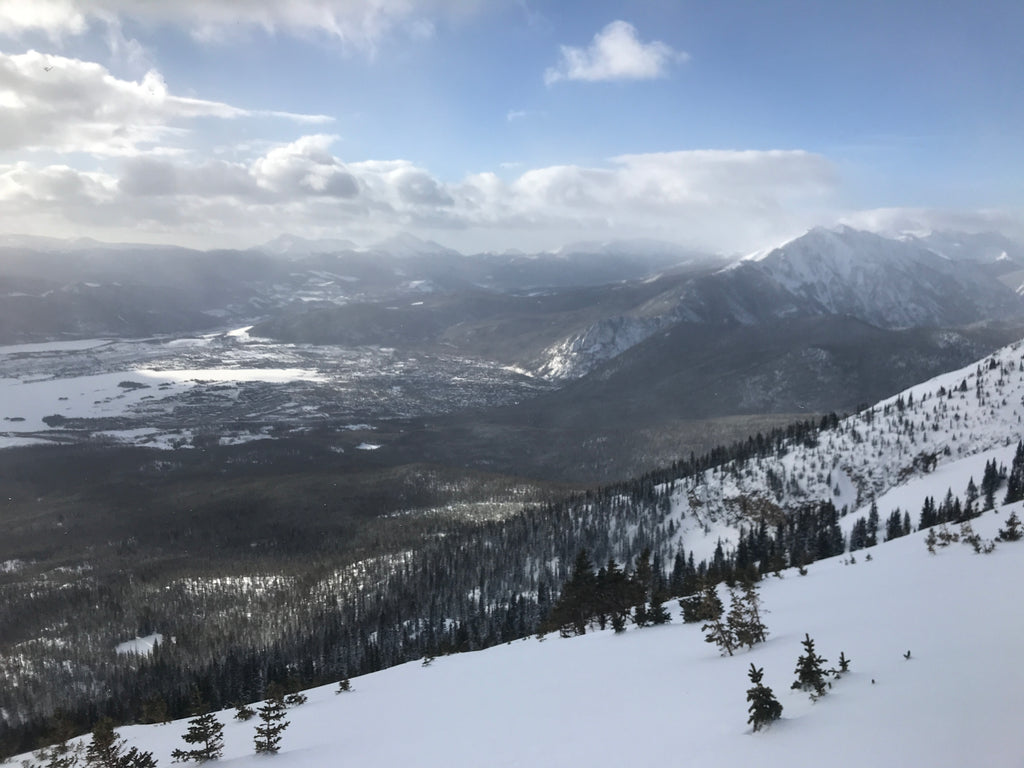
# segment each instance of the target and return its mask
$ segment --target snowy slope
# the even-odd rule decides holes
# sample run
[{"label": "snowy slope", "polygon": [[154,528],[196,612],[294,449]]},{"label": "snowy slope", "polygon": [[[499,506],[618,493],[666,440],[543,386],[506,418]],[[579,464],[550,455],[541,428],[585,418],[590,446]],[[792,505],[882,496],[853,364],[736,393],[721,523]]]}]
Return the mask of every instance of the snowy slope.
[{"label": "snowy slope", "polygon": [[[226,745],[222,763],[243,768],[250,766],[376,765],[437,767],[682,765],[837,766],[1020,766],[1023,745],[1015,725],[1024,706],[1024,673],[1017,661],[1024,614],[1008,608],[999,586],[1024,581],[1024,542],[1000,544],[992,555],[976,555],[961,544],[929,555],[919,533],[874,547],[872,560],[846,565],[841,557],[812,564],[804,578],[791,571],[763,582],[762,595],[770,636],[767,642],[731,657],[720,657],[694,624],[632,629],[623,635],[601,632],[566,640],[550,634],[542,643],[533,638],[479,652],[439,658],[427,668],[415,662],[352,680],[354,691],[336,696],[333,686],[311,690],[308,703],[290,710],[281,753],[272,759],[253,755],[254,721],[239,723],[224,711]],[[852,661],[851,670],[817,703],[789,687],[805,631],[816,641],[816,651],[834,664],[841,650]],[[746,671],[752,662],[765,670],[765,682],[784,706],[782,721],[755,735],[746,723]],[[154,752],[161,766],[170,764],[170,750],[184,746],[185,721],[159,726],[131,726],[119,730],[129,743]],[[1007,516],[1007,511],[974,520],[974,529],[989,539]]]},{"label": "snowy slope", "polygon": [[[722,537],[724,543],[736,542],[737,528],[742,524],[741,505],[776,508],[829,499],[850,512],[845,528],[876,499],[882,519],[895,508],[909,512],[915,524],[926,494],[941,499],[950,488],[954,495],[963,496],[970,478],[979,484],[988,459],[1009,466],[1015,445],[1024,435],[1024,341],[1007,346],[979,362],[924,382],[840,422],[837,429],[821,432],[815,445],[790,446],[784,455],[727,464],[690,479],[675,489],[671,517],[682,524],[681,535],[686,549],[693,549],[698,562]],[[920,486],[934,476],[940,488],[928,494]],[[935,467],[924,471],[924,456],[935,458]]]}]

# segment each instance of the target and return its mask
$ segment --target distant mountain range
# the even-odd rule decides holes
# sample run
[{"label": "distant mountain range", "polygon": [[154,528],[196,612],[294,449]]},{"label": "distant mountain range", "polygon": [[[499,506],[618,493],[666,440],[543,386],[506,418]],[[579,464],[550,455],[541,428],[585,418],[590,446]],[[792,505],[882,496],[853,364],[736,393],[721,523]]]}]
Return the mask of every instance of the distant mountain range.
[{"label": "distant mountain range", "polygon": [[[1015,290],[1024,280],[1024,247],[996,234],[939,233],[892,237],[841,227],[814,229],[780,246],[733,259],[652,241],[574,243],[554,253],[462,253],[406,235],[361,249],[346,240],[311,240],[285,235],[250,251],[200,251],[162,246],[110,246],[91,242],[9,237],[0,241],[0,344],[104,336],[137,337],[251,326],[253,335],[296,344],[387,347],[489,361],[546,379],[558,387],[514,407],[449,421],[465,437],[452,461],[487,455],[504,443],[517,470],[554,475],[587,467],[585,476],[606,477],[621,460],[660,461],[679,448],[666,442],[670,421],[851,409],[944,369],[960,365],[1024,334],[1024,298]],[[451,450],[447,437],[417,442],[425,433],[413,428],[393,448],[412,462],[426,454],[443,457]],[[739,423],[733,432],[697,439],[694,450],[738,436],[746,427]]]}]

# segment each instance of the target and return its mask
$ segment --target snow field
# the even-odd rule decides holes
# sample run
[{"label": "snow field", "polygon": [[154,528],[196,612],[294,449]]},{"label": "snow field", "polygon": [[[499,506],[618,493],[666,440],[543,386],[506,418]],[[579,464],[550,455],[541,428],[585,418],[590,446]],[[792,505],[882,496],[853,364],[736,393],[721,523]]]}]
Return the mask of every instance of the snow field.
[{"label": "snow field", "polygon": [[[226,745],[222,764],[246,768],[256,766],[362,765],[443,767],[588,765],[594,767],[650,764],[786,766],[816,764],[842,767],[927,765],[936,768],[1021,766],[1024,741],[1015,725],[1024,707],[1024,671],[1016,662],[1024,629],[1024,614],[1011,605],[1001,587],[1024,581],[1024,542],[1001,543],[991,555],[978,555],[961,543],[929,555],[919,532],[856,554],[857,564],[847,565],[845,556],[813,563],[802,578],[792,569],[762,582],[761,594],[770,636],[766,643],[724,658],[704,639],[698,626],[678,624],[678,607],[670,602],[676,624],[615,633],[598,631],[575,639],[529,639],[474,653],[437,658],[428,668],[414,662],[351,680],[354,692],[336,695],[332,685],[310,690],[308,703],[289,711],[280,754],[270,759],[253,755],[254,721],[238,724],[231,709],[222,713]],[[815,640],[816,651],[834,665],[842,650],[851,661],[851,668],[818,703],[789,688],[805,631]],[[755,735],[746,723],[749,663],[765,668],[765,682],[784,706],[783,719]],[[130,743],[152,752],[166,766],[188,725],[180,721],[163,726],[131,726],[120,730]],[[976,532],[991,539],[1008,515],[1007,508],[972,521]]]}]

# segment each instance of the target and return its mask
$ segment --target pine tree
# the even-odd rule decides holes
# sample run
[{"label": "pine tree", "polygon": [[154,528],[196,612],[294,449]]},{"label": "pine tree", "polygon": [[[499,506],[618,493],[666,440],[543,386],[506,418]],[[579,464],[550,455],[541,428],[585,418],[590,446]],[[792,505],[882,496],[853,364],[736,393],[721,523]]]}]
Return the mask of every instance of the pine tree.
[{"label": "pine tree", "polygon": [[825,671],[823,665],[827,662],[824,658],[817,655],[814,649],[814,641],[805,632],[805,639],[802,643],[805,653],[798,658],[795,673],[798,679],[792,684],[791,689],[810,691],[810,698],[815,701],[826,693]]},{"label": "pine tree", "polygon": [[752,725],[754,732],[779,719],[784,708],[775,698],[771,689],[762,684],[763,668],[756,668],[752,662],[748,674],[750,681],[755,685],[747,690],[747,701],[750,702],[748,724]]},{"label": "pine tree", "polygon": [[117,736],[113,729],[113,721],[109,718],[102,718],[94,727],[91,740],[86,749],[86,765],[90,768],[155,768],[156,761],[150,752],[143,752],[134,747],[124,751],[126,742]]},{"label": "pine tree", "polygon": [[683,621],[687,623],[693,623],[717,619],[722,615],[724,608],[721,600],[718,596],[716,586],[712,583],[707,583],[701,589],[700,594],[691,596],[678,600],[682,610]]},{"label": "pine tree", "polygon": [[877,543],[877,535],[879,524],[879,512],[876,502],[872,500],[867,521],[867,526],[865,542],[865,547],[874,547]]},{"label": "pine tree", "polygon": [[35,755],[43,768],[74,768],[78,765],[81,752],[81,745],[71,746],[66,739],[55,744],[40,749]]},{"label": "pine tree", "polygon": [[995,494],[1001,482],[999,470],[995,458],[986,463],[982,480],[981,489],[984,497],[983,508],[983,512],[994,508],[994,504]]},{"label": "pine tree", "polygon": [[728,625],[738,645],[745,645],[749,648],[758,643],[766,641],[767,630],[761,618],[761,610],[757,584],[751,581],[747,581],[741,587],[741,594],[730,588],[731,607],[727,619]]},{"label": "pine tree", "polygon": [[1007,542],[1020,540],[1024,536],[1024,532],[1021,527],[1021,521],[1016,511],[1013,511],[1007,520],[1005,526],[998,531],[997,538],[998,540]]},{"label": "pine tree", "polygon": [[[717,614],[708,620],[701,628],[705,633],[705,641],[717,644],[722,654],[731,656],[738,643],[736,635],[732,627],[732,623],[728,618],[724,618],[720,609]],[[714,600],[718,600],[715,585],[710,585],[705,588],[705,594],[702,602],[711,602],[709,592],[715,592]],[[734,597],[730,612],[730,617],[736,608],[737,602]],[[717,605],[722,606],[719,600]],[[730,590],[731,596],[734,591]]]},{"label": "pine tree", "polygon": [[221,756],[223,749],[223,726],[211,711],[189,720],[189,729],[183,736],[184,741],[189,744],[202,745],[190,750],[174,749],[171,756],[175,762],[186,761],[204,762],[217,759]]},{"label": "pine tree", "polygon": [[1010,471],[1007,477],[1007,485],[1006,494],[1003,503],[1008,504],[1024,499],[1024,441],[1019,441],[1012,462]]},{"label": "pine tree", "polygon": [[353,691],[349,677],[346,677],[339,681],[337,690],[334,692],[337,694]]},{"label": "pine tree", "polygon": [[576,557],[571,578],[566,582],[558,600],[551,609],[542,630],[558,629],[563,637],[585,634],[587,626],[597,612],[597,600],[596,577],[593,564],[586,549],[581,549]]},{"label": "pine tree", "polygon": [[255,744],[255,750],[257,754],[274,754],[278,752],[282,734],[289,724],[286,718],[286,709],[283,699],[279,697],[269,698],[259,709],[258,712],[261,724],[256,727]]},{"label": "pine tree", "polygon": [[165,723],[169,722],[170,718],[166,701],[158,695],[154,694],[142,703],[142,707],[141,722],[146,724]]},{"label": "pine tree", "polygon": [[242,703],[237,705],[236,708],[235,719],[241,721],[247,721],[255,715],[255,710],[247,704]]},{"label": "pine tree", "polygon": [[651,553],[650,548],[645,548],[637,559],[636,567],[633,578],[635,599],[634,618],[636,625],[642,627],[652,622],[647,610],[647,601],[652,579],[652,570],[650,561]]}]

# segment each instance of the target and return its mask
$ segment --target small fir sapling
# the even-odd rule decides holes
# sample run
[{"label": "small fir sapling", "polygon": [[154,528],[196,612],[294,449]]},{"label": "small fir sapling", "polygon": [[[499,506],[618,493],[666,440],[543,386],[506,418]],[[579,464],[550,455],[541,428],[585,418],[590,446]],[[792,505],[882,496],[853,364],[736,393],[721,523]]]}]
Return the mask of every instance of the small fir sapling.
[{"label": "small fir sapling", "polygon": [[799,657],[795,671],[798,679],[791,685],[791,689],[809,691],[811,700],[815,701],[827,692],[827,683],[825,679],[826,673],[823,666],[826,662],[826,659],[816,654],[813,641],[806,632],[805,639],[802,643],[805,653]]},{"label": "small fir sapling", "polygon": [[289,723],[286,719],[286,707],[282,697],[274,697],[269,699],[259,708],[258,712],[261,723],[257,726],[254,741],[255,750],[257,754],[276,754],[279,750],[283,731],[288,727]]},{"label": "small fir sapling", "polygon": [[748,722],[755,732],[775,721],[781,717],[783,707],[775,698],[772,689],[762,684],[763,668],[756,668],[752,662],[748,674],[753,686],[747,690],[747,700],[750,704],[748,709],[749,715]]},{"label": "small fir sapling", "polygon": [[221,756],[223,749],[223,725],[212,712],[206,712],[190,720],[188,730],[182,737],[187,744],[200,745],[188,750],[176,749],[172,751],[172,757],[175,762],[188,761],[204,762],[217,759]]}]

